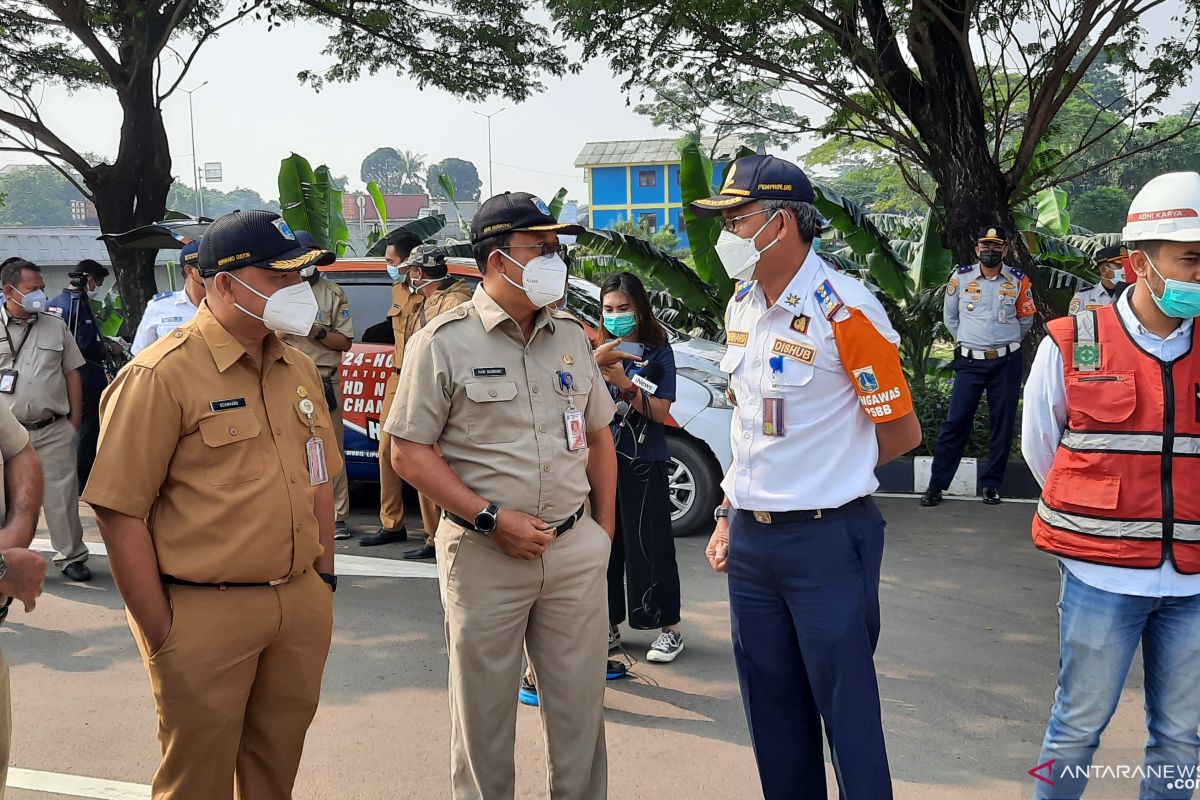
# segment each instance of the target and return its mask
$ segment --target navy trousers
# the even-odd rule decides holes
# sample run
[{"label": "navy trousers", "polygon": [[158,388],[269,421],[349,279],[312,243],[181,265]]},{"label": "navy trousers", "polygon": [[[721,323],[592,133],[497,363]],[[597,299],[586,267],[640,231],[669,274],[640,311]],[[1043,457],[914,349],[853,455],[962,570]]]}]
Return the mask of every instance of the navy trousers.
[{"label": "navy trousers", "polygon": [[982,488],[1000,489],[1009,457],[1021,389],[1023,358],[1021,350],[994,360],[973,360],[957,355],[953,363],[955,375],[949,410],[938,439],[931,471],[930,489],[944,490],[949,487],[967,445],[982,395],[986,390],[991,431],[988,460],[979,474],[979,483]]},{"label": "navy trousers", "polygon": [[746,511],[732,516],[728,575],[735,662],[765,800],[827,797],[822,732],[828,740],[842,800],[890,800],[892,796],[873,655],[880,631],[879,586],[885,523],[874,503],[865,497],[819,520],[773,525],[760,524]]}]

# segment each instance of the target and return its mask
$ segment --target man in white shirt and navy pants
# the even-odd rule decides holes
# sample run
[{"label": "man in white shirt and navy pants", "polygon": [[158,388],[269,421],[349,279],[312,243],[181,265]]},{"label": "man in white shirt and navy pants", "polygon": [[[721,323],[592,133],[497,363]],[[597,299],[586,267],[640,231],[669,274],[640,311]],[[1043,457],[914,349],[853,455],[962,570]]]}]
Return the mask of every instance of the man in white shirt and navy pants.
[{"label": "man in white shirt and navy pants", "polygon": [[1195,780],[1200,721],[1200,349],[1197,345],[1195,317],[1200,314],[1200,172],[1166,174],[1152,180],[1134,197],[1123,233],[1138,282],[1109,305],[1052,321],[1037,353],[1025,390],[1022,453],[1044,488],[1032,528],[1035,546],[1058,556],[1062,583],[1060,598],[1060,669],[1055,700],[1038,765],[1032,772],[1038,799],[1082,798],[1100,736],[1115,711],[1136,649],[1143,648],[1148,738],[1139,798],[1192,798],[1187,780]]},{"label": "man in white shirt and navy pants", "polygon": [[717,525],[706,552],[714,569],[728,572],[735,660],[764,795],[768,799],[826,797],[822,728],[826,732],[843,800],[889,800],[892,796],[873,655],[880,631],[879,584],[885,522],[869,496],[879,487],[873,470],[918,445],[922,436],[900,363],[896,336],[880,303],[863,284],[825,264],[811,247],[822,223],[808,179],[796,165],[770,156],[751,156],[732,164],[720,195],[693,203],[695,213],[725,218],[716,249],[731,278],[739,281],[727,313],[727,351],[723,361],[737,405],[731,432],[733,462],[723,484],[727,500],[716,511]]}]

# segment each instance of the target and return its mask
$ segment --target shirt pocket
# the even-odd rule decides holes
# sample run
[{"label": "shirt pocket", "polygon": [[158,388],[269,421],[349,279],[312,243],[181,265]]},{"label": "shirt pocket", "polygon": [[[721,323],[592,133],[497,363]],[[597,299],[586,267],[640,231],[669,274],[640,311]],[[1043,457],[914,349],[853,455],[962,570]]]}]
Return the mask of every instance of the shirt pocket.
[{"label": "shirt pocket", "polygon": [[999,297],[999,301],[998,322],[1005,322],[1012,321],[1016,316],[1016,304],[1017,300],[1016,296],[1010,296],[1006,294]]},{"label": "shirt pocket", "polygon": [[259,421],[251,408],[222,413],[199,420],[199,427],[204,447],[203,451],[206,476],[210,484],[217,486],[234,484],[257,480],[262,477],[263,461],[259,438],[261,429]]},{"label": "shirt pocket", "polygon": [[37,366],[36,374],[47,376],[62,372],[64,344],[62,340],[46,341],[36,341],[36,347],[30,349],[31,366]]},{"label": "shirt pocket", "polygon": [[770,379],[781,388],[799,388],[807,385],[812,381],[815,371],[815,366],[793,358],[783,357],[783,370],[779,373],[773,373]]},{"label": "shirt pocket", "polygon": [[740,347],[728,346],[725,353],[721,359],[719,366],[720,370],[728,375],[732,375],[743,360],[746,354],[745,347]]},{"label": "shirt pocket", "polygon": [[482,444],[510,443],[516,441],[520,436],[523,420],[517,409],[517,387],[514,381],[473,381],[465,384],[465,391],[468,401],[468,433],[472,441]]},{"label": "shirt pocket", "polygon": [[1074,428],[1087,430],[1096,423],[1111,425],[1123,422],[1131,416],[1136,404],[1136,387],[1133,371],[1074,373],[1068,377],[1066,388],[1070,413],[1069,425]]}]

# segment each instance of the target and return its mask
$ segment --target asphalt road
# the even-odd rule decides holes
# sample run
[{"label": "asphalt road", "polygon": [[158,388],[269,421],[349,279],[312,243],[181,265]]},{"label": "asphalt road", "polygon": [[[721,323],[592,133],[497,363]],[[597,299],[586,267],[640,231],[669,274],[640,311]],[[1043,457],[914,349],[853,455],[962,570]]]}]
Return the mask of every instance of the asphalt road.
[{"label": "asphalt road", "polygon": [[[877,659],[884,705],[884,719],[897,797],[915,800],[1003,800],[1026,797],[1053,694],[1057,657],[1057,569],[1052,558],[1034,551],[1028,538],[1032,505],[1009,503],[994,508],[958,500],[927,510],[909,498],[879,500],[889,523],[882,592],[884,626]],[[343,577],[337,596],[336,626],[320,710],[311,729],[296,792],[297,798],[439,798],[448,797],[448,729],[445,691],[446,661],[437,588],[431,567],[367,560],[354,565],[362,577]],[[12,673],[14,725],[10,785],[48,789],[10,788],[8,798],[144,797],[159,752],[149,687],[104,557],[89,561],[97,577],[87,585],[71,584],[52,570],[43,599],[31,616],[14,609],[0,636]],[[700,537],[677,541],[684,601],[685,651],[674,665],[636,664],[629,678],[609,683],[606,700],[611,798],[755,798],[759,792],[734,673],[724,578],[709,571]],[[1136,666],[1097,762],[1139,763],[1144,734],[1140,668]],[[522,707],[518,716],[518,797],[544,797],[544,757],[537,711]],[[395,559],[412,544],[368,549],[339,542],[339,554]],[[625,644],[640,660],[654,634],[624,631]],[[1094,786],[1096,798],[1135,797],[1136,790],[1116,783]],[[368,497],[353,522],[368,533],[372,518]],[[89,785],[72,775],[126,783]],[[99,541],[89,518],[89,540]]]}]

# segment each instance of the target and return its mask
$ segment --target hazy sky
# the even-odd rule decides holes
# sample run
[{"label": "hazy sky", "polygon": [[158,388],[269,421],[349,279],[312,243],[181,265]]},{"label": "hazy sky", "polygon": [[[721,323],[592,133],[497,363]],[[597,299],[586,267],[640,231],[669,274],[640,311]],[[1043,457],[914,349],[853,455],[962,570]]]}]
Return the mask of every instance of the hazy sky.
[{"label": "hazy sky", "polygon": [[[470,111],[492,112],[507,106],[492,122],[495,183],[499,190],[528,190],[549,197],[564,185],[575,199],[586,200],[582,171],[574,168],[574,160],[587,141],[673,136],[626,107],[619,81],[603,63],[593,62],[579,75],[547,81],[547,91],[518,106],[500,98],[481,105],[465,103],[438,89],[419,90],[410,78],[381,74],[348,84],[330,84],[318,94],[295,79],[299,69],[323,65],[324,32],[316,27],[283,28],[266,34],[262,23],[239,24],[205,46],[182,85],[184,89],[210,82],[194,94],[196,149],[199,161],[222,161],[225,180],[212,188],[251,187],[270,199],[276,197],[279,161],[293,151],[350,177],[352,187],[359,187],[362,158],[380,145],[427,154],[429,164],[450,156],[475,162],[487,192],[487,122]],[[121,116],[114,95],[96,91],[69,95],[60,89],[47,89],[41,109],[50,126],[77,149],[110,155],[116,151]],[[187,94],[176,92],[163,109],[176,175],[190,184],[191,165]],[[0,154],[0,160],[28,160],[20,156]]]}]

